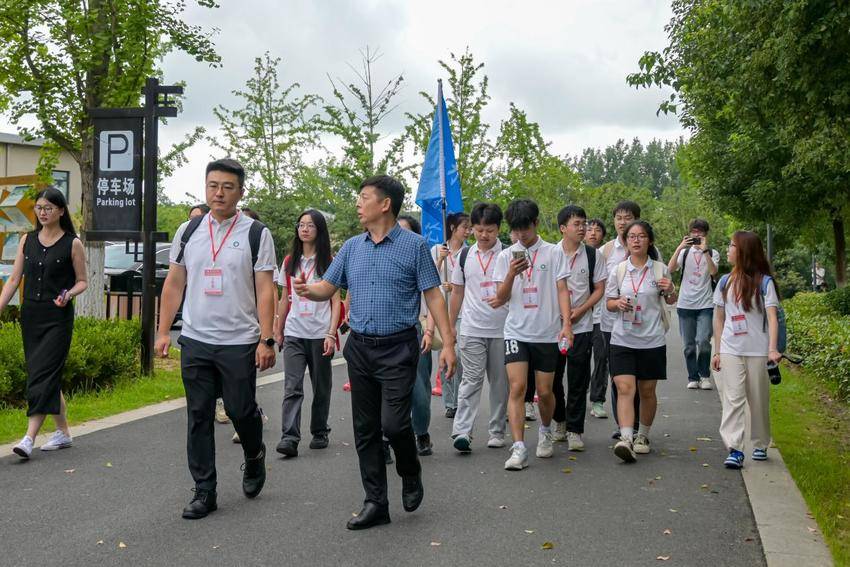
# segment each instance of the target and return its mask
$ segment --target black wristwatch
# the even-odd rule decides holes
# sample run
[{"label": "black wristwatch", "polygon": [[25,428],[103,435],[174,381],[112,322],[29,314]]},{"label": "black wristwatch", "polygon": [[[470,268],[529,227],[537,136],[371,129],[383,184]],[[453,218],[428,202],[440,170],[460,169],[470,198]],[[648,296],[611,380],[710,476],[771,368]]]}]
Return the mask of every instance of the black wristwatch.
[{"label": "black wristwatch", "polygon": [[263,343],[269,347],[273,347],[276,343],[275,339],[272,337],[267,337],[269,338],[261,339],[262,344]]}]

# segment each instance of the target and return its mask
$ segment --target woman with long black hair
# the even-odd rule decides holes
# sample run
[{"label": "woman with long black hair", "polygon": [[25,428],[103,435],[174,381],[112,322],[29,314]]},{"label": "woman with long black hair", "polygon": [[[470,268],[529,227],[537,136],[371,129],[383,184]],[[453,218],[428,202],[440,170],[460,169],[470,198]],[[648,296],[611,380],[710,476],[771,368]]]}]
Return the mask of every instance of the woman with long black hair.
[{"label": "woman with long black hair", "polygon": [[282,437],[276,450],[286,457],[296,457],[301,436],[300,427],[305,369],[309,368],[313,392],[310,429],[313,437],[310,444],[310,449],[323,449],[328,446],[330,429],[328,420],[332,382],[331,360],[336,347],[336,332],[340,314],[340,298],[337,292],[329,301],[315,302],[295,294],[290,282],[303,274],[308,284],[320,280],[332,261],[330,239],[325,217],[318,211],[310,208],[301,214],[296,225],[290,255],[286,256],[281,267],[279,283],[283,288],[275,322],[275,339],[283,348],[285,377],[282,410]]},{"label": "woman with long black hair", "polygon": [[0,294],[0,311],[6,307],[24,277],[24,289],[21,316],[21,325],[27,373],[28,425],[26,435],[12,450],[24,460],[30,458],[36,437],[47,415],[52,415],[57,429],[40,450],[48,451],[71,447],[72,440],[66,416],[66,404],[61,388],[62,375],[71,343],[74,324],[74,312],[72,300],[87,289],[84,248],[75,231],[64,195],[57,188],[47,187],[36,196],[36,229],[23,236],[19,244],[12,275]]}]

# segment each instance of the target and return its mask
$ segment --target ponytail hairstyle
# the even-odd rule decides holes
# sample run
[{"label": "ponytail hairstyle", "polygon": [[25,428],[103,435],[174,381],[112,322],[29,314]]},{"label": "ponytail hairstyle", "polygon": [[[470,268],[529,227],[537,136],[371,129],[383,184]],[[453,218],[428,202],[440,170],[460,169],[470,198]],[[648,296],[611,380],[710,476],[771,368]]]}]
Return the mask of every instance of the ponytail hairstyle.
[{"label": "ponytail hairstyle", "polygon": [[624,235],[627,245],[628,235],[632,228],[638,226],[642,228],[646,233],[648,237],[648,254],[649,258],[656,262],[659,258],[658,251],[655,245],[655,237],[653,228],[647,221],[638,219],[639,220],[632,221],[626,228]]},{"label": "ponytail hairstyle", "polygon": [[[77,234],[73,224],[64,194],[54,186],[49,186],[38,193],[35,199],[36,203],[40,199],[45,199],[57,208],[62,210],[61,216],[59,220],[59,224],[63,231],[70,234],[76,238]],[[41,231],[43,227],[38,219],[36,214],[36,225],[35,223],[36,232]]]},{"label": "ponytail hairstyle", "polygon": [[[753,307],[753,298],[761,295],[762,280],[765,276],[774,278],[772,270],[766,256],[763,244],[760,238],[756,233],[749,231],[736,231],[732,237],[732,242],[736,248],[735,262],[728,283],[723,289],[723,297],[725,302],[730,284],[734,286],[736,298],[740,298],[743,309],[747,312],[751,311]],[[756,307],[760,312],[762,309],[762,301],[756,301]]]},{"label": "ponytail hairstyle", "polygon": [[319,276],[323,275],[331,263],[331,249],[329,233],[324,215],[316,209],[308,209],[300,214],[296,223],[289,262],[286,268],[286,273],[295,278],[296,267],[300,266],[300,262],[303,255],[303,243],[300,238],[298,232],[298,225],[304,217],[309,217],[312,222],[316,227],[317,233],[315,244],[316,255],[315,264],[315,274]]}]

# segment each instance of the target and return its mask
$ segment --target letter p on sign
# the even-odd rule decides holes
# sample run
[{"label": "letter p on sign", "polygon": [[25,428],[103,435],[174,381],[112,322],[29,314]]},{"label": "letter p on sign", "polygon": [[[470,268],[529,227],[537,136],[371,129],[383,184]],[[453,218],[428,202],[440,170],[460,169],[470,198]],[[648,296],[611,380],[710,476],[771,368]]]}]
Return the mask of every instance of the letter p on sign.
[{"label": "letter p on sign", "polygon": [[101,172],[114,171],[133,171],[133,159],[134,135],[133,131],[101,131],[99,141],[99,169]]}]

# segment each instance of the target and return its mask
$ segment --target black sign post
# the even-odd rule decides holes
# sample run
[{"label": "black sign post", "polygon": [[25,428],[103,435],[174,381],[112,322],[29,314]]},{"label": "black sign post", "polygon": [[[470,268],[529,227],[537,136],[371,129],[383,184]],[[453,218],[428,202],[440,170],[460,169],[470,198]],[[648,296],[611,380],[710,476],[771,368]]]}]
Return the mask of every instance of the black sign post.
[{"label": "black sign post", "polygon": [[157,78],[148,78],[142,91],[145,96],[144,108],[88,109],[94,124],[94,160],[93,169],[95,193],[92,200],[92,230],[86,231],[86,239],[94,241],[125,240],[129,249],[129,242],[142,243],[142,257],[143,265],[141,366],[143,374],[150,375],[153,369],[155,326],[156,273],[155,258],[157,242],[167,241],[168,233],[156,232],[157,220],[157,183],[158,129],[159,117],[176,117],[177,109],[167,95],[183,94],[182,86],[161,86]]}]

